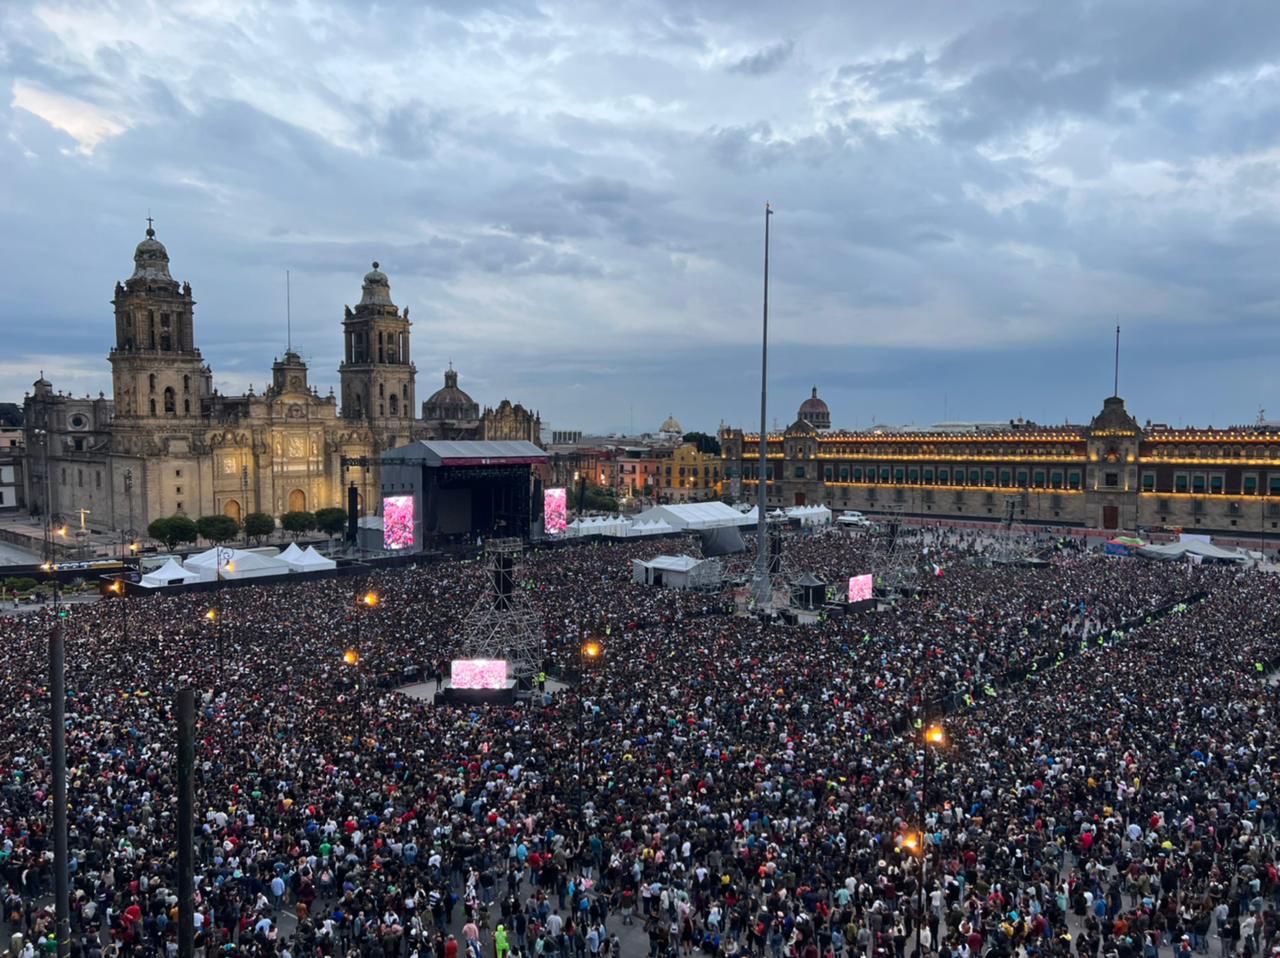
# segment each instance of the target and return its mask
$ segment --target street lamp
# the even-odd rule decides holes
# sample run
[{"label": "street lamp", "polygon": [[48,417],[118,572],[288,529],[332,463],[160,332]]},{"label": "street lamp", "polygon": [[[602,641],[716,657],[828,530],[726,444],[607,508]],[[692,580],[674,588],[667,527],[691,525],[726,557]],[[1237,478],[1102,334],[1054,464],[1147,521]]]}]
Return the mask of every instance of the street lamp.
[{"label": "street lamp", "polygon": [[934,724],[924,727],[922,734],[923,752],[921,789],[919,851],[921,865],[918,892],[918,915],[916,951],[918,958],[922,958],[922,933],[925,920],[925,884],[928,848],[926,848],[927,808],[930,770],[930,757],[933,749],[946,747],[948,743],[945,730],[941,725]]},{"label": "street lamp", "polygon": [[109,587],[109,591],[116,595],[121,601],[121,607],[123,622],[123,635],[126,648],[128,645],[129,634],[128,611],[128,606],[125,597],[126,593],[123,580],[116,578]]},{"label": "street lamp", "polygon": [[352,668],[354,672],[354,703],[357,715],[356,750],[363,750],[364,724],[361,681],[360,673],[358,669],[361,658],[359,651],[354,648],[349,648],[344,651],[342,658],[345,665]]},{"label": "street lamp", "polygon": [[599,640],[593,638],[585,641],[581,646],[579,652],[581,673],[579,682],[577,734],[578,742],[578,760],[577,796],[578,816],[581,820],[584,808],[583,787],[586,775],[584,726],[585,710],[581,690],[587,671],[602,661],[603,645]]}]

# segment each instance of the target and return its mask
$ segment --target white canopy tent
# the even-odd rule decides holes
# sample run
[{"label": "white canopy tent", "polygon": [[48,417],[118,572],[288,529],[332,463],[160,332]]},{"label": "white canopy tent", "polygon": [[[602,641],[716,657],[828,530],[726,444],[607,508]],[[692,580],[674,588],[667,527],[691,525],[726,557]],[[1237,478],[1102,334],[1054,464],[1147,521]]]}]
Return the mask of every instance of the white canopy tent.
[{"label": "white canopy tent", "polygon": [[677,531],[693,531],[731,526],[741,526],[750,525],[753,519],[720,501],[659,505],[643,513],[638,517],[638,521],[664,521]]},{"label": "white canopy tent", "polygon": [[[279,555],[279,559],[285,562],[293,572],[303,573],[328,570],[336,568],[337,564],[334,560],[328,559],[317,552],[313,546],[309,546],[304,550],[298,550],[295,557],[289,557],[289,549]],[[296,543],[290,547],[296,550]]]},{"label": "white canopy tent", "polygon": [[720,583],[720,566],[715,560],[699,559],[689,556],[673,556],[661,555],[647,561],[632,559],[633,583],[683,589],[714,585]]},{"label": "white canopy tent", "polygon": [[203,581],[207,581],[210,577],[197,570],[186,569],[175,559],[170,557],[161,567],[143,575],[140,580],[140,585],[147,588],[157,588],[172,585]]},{"label": "white canopy tent", "polygon": [[[287,574],[292,567],[277,556],[266,556],[254,551],[215,548],[188,558],[185,564],[188,569],[198,570],[206,579],[217,578],[232,580]],[[219,551],[223,560],[219,568]]]},{"label": "white canopy tent", "polygon": [[786,509],[786,514],[788,518],[800,520],[804,526],[818,525],[829,525],[832,521],[832,511],[823,505],[812,505],[810,506],[797,506]]}]

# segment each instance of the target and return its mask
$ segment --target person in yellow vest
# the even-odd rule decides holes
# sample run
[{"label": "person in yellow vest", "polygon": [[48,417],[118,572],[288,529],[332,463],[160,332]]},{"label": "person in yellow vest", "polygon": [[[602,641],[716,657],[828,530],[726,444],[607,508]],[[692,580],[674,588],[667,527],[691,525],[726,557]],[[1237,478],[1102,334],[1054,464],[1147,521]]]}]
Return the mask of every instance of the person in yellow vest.
[{"label": "person in yellow vest", "polygon": [[503,924],[498,924],[495,930],[494,937],[494,942],[495,958],[506,958],[509,949],[507,932]]}]

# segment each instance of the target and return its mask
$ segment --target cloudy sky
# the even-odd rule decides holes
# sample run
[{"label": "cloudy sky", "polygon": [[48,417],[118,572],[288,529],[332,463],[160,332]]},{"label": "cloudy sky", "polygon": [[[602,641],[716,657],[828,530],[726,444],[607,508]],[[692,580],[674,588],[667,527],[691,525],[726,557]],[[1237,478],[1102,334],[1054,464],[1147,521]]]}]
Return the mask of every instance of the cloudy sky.
[{"label": "cloudy sky", "polygon": [[969,419],[1087,420],[1111,391],[1113,326],[1124,326],[1120,391],[1139,420],[1222,425],[1280,413],[1274,366],[1280,332],[1276,255],[1280,248],[1280,7],[1272,0],[1105,2],[774,2],[695,0],[637,2],[220,0],[0,3],[0,247],[5,279],[0,285],[0,400],[18,400],[42,367],[60,389],[108,391],[113,283],[128,276],[150,211],[177,277],[195,288],[198,342],[223,391],[264,383],[285,342],[285,269],[292,271],[293,338],[323,389],[337,382],[341,316],[374,258],[390,276],[395,302],[411,307],[420,399],[432,392],[450,358],[481,404],[508,397],[537,408],[554,428],[650,429],[672,412],[690,429],[757,422],[763,202],[773,203],[771,415],[784,424],[816,384],[839,425]]}]

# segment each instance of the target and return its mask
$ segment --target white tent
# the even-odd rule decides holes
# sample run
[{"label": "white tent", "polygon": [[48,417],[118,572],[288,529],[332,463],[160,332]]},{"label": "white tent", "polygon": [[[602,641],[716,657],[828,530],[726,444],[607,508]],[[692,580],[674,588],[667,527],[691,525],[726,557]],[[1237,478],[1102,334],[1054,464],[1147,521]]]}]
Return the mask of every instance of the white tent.
[{"label": "white tent", "polygon": [[[313,546],[308,546],[306,550],[298,550],[295,544],[291,544],[290,548],[281,553],[277,558],[287,564],[291,571],[304,573],[332,569],[336,568],[337,562],[326,558],[317,552]],[[292,549],[294,555],[290,554]]]},{"label": "white tent", "polygon": [[171,557],[161,567],[141,577],[140,583],[143,587],[156,588],[170,585],[201,581],[205,581],[210,577],[197,570],[186,569],[175,559]]},{"label": "white tent", "polygon": [[[206,578],[241,579],[275,575],[287,574],[291,567],[277,556],[266,556],[254,551],[225,549],[212,549],[186,559],[186,568],[200,571]],[[219,550],[222,554],[222,562],[219,570]]]},{"label": "white tent", "polygon": [[666,522],[675,530],[684,531],[750,525],[752,520],[734,508],[719,501],[660,505],[643,513],[637,518],[647,521],[657,520]]},{"label": "white tent", "polygon": [[657,519],[651,520],[638,520],[632,524],[629,535],[633,537],[666,534],[676,531],[666,520]]},{"label": "white tent", "polygon": [[284,550],[279,553],[276,557],[292,566],[301,559],[304,553],[297,545],[294,541]]},{"label": "white tent", "polygon": [[823,505],[811,505],[809,506],[797,506],[786,509],[786,515],[790,518],[800,520],[803,525],[829,525],[832,520],[831,510]]},{"label": "white tent", "polygon": [[1223,549],[1206,541],[1184,539],[1178,542],[1165,545],[1150,545],[1139,548],[1137,554],[1143,557],[1162,560],[1178,560],[1185,559],[1189,556],[1198,557],[1200,561],[1206,560],[1223,562],[1242,563],[1247,561],[1247,556],[1238,551]]},{"label": "white tent", "polygon": [[720,581],[719,566],[714,560],[702,560],[689,556],[670,556],[662,555],[648,561],[632,560],[633,582],[681,589],[702,586],[714,585]]}]

